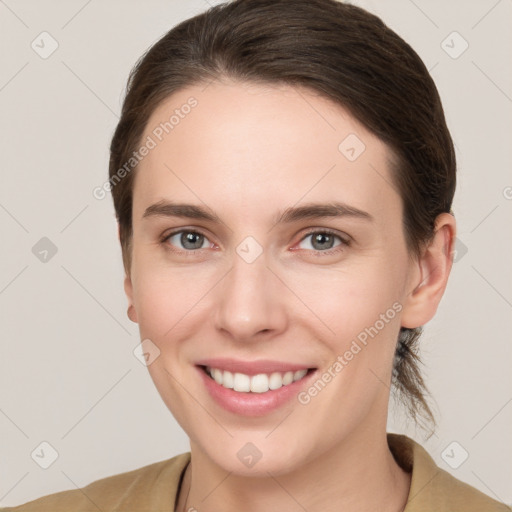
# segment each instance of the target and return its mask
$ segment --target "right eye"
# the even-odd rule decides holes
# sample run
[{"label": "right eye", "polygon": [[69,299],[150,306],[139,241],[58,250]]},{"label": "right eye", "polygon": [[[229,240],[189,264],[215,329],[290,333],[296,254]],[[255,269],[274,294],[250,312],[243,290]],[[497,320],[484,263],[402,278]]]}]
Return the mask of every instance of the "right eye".
[{"label": "right eye", "polygon": [[162,243],[168,246],[178,247],[177,252],[191,252],[210,247],[214,245],[204,234],[194,230],[185,230],[181,230],[172,232],[163,238]]}]

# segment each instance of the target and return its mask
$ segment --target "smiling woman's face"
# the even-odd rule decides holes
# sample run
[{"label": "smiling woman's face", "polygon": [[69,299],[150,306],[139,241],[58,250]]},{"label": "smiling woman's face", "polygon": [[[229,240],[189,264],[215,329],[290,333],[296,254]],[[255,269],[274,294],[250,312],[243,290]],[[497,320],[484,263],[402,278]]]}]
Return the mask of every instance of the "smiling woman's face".
[{"label": "smiling woman's face", "polygon": [[[402,226],[402,201],[392,184],[388,148],[342,108],[305,89],[217,82],[183,89],[163,102],[150,118],[144,137],[150,136],[158,143],[138,166],[134,187],[132,267],[125,284],[132,305],[130,317],[140,325],[141,339],[150,339],[161,352],[148,369],[165,403],[191,439],[192,447],[226,470],[244,474],[288,472],[321,454],[358,440],[376,438],[385,432],[390,379],[397,335],[407,313],[407,300],[420,276],[417,264],[409,259]],[[160,142],[151,132],[192,96],[199,102]],[[247,375],[235,376],[235,389],[253,383],[256,392],[236,391],[218,384],[204,372],[204,365]],[[299,381],[268,391],[268,379],[251,375],[312,369]],[[342,205],[337,215],[322,216],[313,206]],[[254,450],[263,454],[253,470],[242,462]],[[271,388],[283,384],[275,374],[270,380]],[[229,374],[218,371],[227,386],[231,386]],[[238,367],[235,362],[257,363]]]}]

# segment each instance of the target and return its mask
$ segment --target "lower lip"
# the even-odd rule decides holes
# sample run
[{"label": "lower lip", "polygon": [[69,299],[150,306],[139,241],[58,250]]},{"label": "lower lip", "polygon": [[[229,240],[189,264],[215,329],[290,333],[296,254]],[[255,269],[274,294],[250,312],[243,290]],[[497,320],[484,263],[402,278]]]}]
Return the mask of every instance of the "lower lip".
[{"label": "lower lip", "polygon": [[219,384],[208,375],[202,367],[196,366],[210,395],[219,405],[228,411],[243,416],[262,416],[271,412],[277,409],[298,395],[301,389],[307,385],[316,372],[316,370],[311,370],[301,379],[290,384],[275,390],[270,390],[264,393],[244,392],[239,392],[226,388]]}]

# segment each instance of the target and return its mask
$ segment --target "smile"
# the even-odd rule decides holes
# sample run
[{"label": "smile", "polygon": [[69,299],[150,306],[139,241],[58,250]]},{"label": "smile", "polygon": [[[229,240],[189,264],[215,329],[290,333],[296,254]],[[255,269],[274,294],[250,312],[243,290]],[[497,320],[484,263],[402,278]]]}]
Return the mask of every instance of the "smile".
[{"label": "smile", "polygon": [[244,362],[239,360],[221,359],[210,359],[198,362],[195,366],[208,395],[216,405],[229,412],[238,416],[257,417],[269,414],[294,400],[302,390],[308,387],[317,374],[317,368],[299,364],[294,364],[272,361]]},{"label": "smile", "polygon": [[252,376],[242,373],[234,373],[216,368],[205,366],[204,370],[216,383],[227,389],[231,389],[237,392],[252,393],[263,393],[289,385],[301,379],[308,373],[308,369],[304,369],[295,371],[279,372],[274,372],[270,374],[261,373]]}]

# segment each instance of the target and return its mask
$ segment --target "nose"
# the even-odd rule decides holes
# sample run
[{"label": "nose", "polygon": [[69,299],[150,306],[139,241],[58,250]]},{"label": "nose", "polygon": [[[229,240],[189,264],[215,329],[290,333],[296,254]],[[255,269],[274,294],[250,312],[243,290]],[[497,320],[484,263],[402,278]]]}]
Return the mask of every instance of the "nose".
[{"label": "nose", "polygon": [[261,339],[262,336],[268,338],[283,332],[287,328],[286,295],[282,281],[276,276],[276,272],[270,269],[264,252],[256,260],[250,263],[235,253],[231,269],[217,287],[215,301],[215,324],[216,328],[236,341],[250,342]]}]

